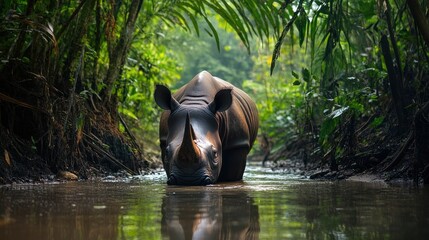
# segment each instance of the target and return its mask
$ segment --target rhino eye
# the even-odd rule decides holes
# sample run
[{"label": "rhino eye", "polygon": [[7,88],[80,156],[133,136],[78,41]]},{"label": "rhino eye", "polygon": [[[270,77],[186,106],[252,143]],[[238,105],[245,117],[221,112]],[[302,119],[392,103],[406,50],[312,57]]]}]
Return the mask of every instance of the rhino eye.
[{"label": "rhino eye", "polygon": [[213,146],[212,145],[212,150],[214,158],[217,158],[218,157],[218,153],[217,149]]}]

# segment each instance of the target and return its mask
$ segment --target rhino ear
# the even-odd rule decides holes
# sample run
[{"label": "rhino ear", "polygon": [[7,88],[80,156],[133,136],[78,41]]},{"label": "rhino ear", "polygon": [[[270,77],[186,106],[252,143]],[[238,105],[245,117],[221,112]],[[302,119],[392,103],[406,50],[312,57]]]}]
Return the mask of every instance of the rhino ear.
[{"label": "rhino ear", "polygon": [[215,96],[214,100],[208,106],[211,112],[215,113],[217,112],[221,112],[226,110],[231,106],[232,102],[232,88],[226,88],[228,89],[223,89],[218,91]]},{"label": "rhino ear", "polygon": [[177,109],[178,108],[180,104],[177,101],[177,100],[172,97],[170,90],[166,87],[162,85],[156,85],[156,87],[154,95],[155,102],[156,102],[158,106],[165,110],[169,110],[173,111]]}]

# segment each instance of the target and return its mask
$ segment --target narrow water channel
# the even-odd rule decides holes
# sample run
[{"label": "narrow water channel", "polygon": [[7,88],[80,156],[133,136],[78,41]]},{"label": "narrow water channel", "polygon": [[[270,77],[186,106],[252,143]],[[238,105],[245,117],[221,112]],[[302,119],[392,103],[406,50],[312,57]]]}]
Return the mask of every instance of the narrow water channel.
[{"label": "narrow water channel", "polygon": [[284,174],[255,166],[249,166],[246,171],[243,182],[210,185],[205,187],[175,187],[165,185],[166,179],[163,172],[145,176],[137,176],[119,181],[91,181],[36,185],[16,185],[0,187],[0,240],[17,239],[204,239],[426,239],[429,235],[429,188],[395,187],[380,183],[366,183],[345,181],[337,182],[325,182],[302,179],[298,176]]}]

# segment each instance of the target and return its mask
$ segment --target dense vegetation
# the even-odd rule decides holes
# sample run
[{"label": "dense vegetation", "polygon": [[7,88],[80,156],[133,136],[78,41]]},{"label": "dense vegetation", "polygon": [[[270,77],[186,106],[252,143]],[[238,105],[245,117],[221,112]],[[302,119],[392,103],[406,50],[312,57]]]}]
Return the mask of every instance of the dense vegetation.
[{"label": "dense vegetation", "polygon": [[344,0],[256,1],[149,1],[137,0],[115,1],[90,0],[70,1],[5,0],[0,5],[0,183],[15,181],[23,177],[38,179],[43,174],[67,170],[75,172],[85,178],[104,171],[125,171],[135,173],[155,162],[157,155],[157,126],[159,111],[153,103],[152,96],[155,82],[178,87],[204,68],[246,90],[257,101],[261,119],[259,151],[272,160],[295,158],[320,166],[326,165],[333,171],[342,170],[342,176],[372,168],[378,171],[391,171],[389,177],[398,176],[429,180],[429,145],[428,62],[429,30],[426,0],[378,0],[348,1]]}]

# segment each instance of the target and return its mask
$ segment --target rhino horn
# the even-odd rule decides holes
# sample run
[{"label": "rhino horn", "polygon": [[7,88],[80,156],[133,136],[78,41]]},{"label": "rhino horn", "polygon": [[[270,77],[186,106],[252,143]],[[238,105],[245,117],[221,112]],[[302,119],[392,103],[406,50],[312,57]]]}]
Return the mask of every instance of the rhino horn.
[{"label": "rhino horn", "polygon": [[195,138],[195,133],[191,124],[190,123],[190,119],[189,114],[188,112],[186,119],[185,128],[182,143],[180,147],[179,154],[179,161],[191,163],[196,162],[198,161],[200,154],[200,150],[194,141],[196,137]]}]

